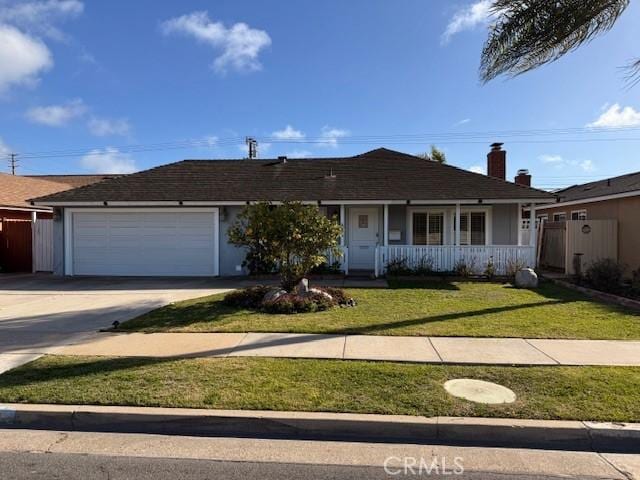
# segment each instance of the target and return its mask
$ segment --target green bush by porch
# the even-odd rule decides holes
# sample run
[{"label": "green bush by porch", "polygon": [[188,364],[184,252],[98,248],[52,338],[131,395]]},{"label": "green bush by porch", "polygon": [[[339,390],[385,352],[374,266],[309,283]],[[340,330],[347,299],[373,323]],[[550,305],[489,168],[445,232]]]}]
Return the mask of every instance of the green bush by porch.
[{"label": "green bush by porch", "polygon": [[623,308],[598,302],[583,295],[549,283],[542,283],[538,290],[519,290],[508,284],[485,282],[444,282],[392,281],[389,289],[365,288],[347,289],[346,293],[359,303],[356,308],[337,308],[321,312],[293,315],[276,315],[234,308],[222,304],[222,294],[181,302],[158,309],[121,325],[119,329],[155,332],[247,332],[333,333],[379,335],[502,337],[596,339],[640,339],[640,313]]},{"label": "green bush by porch", "polygon": [[[168,359],[73,357],[48,356],[0,376],[0,402],[119,405],[264,410],[316,411],[443,416],[468,416],[640,422],[640,404],[637,397],[640,390],[640,368],[626,367],[499,367],[416,365],[385,362],[235,358],[219,359]],[[446,380],[463,377],[496,382],[511,388],[518,397],[515,403],[506,405],[482,405],[452,397],[441,387]]]}]

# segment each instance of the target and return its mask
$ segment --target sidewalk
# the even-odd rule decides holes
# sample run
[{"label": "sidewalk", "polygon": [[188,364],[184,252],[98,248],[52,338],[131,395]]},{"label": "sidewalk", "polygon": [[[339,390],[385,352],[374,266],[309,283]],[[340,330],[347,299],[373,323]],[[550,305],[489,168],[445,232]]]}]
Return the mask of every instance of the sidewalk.
[{"label": "sidewalk", "polygon": [[145,357],[260,357],[305,358],[388,361],[453,364],[568,365],[640,366],[640,341],[580,340],[504,338],[430,337],[340,335],[271,333],[101,333],[79,343],[35,353],[48,353],[57,355]]}]

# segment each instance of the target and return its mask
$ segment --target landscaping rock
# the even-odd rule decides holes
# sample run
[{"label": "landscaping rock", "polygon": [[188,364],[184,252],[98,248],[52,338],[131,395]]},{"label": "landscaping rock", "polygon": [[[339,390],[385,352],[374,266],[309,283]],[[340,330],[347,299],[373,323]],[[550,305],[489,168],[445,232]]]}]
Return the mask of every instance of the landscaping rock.
[{"label": "landscaping rock", "polygon": [[323,296],[329,300],[329,301],[333,302],[333,298],[329,293],[319,289],[318,289],[313,288],[309,289],[308,293],[312,293],[317,294]]},{"label": "landscaping rock", "polygon": [[262,301],[264,303],[269,303],[277,301],[280,297],[287,294],[286,290],[280,289],[273,289],[266,293]]},{"label": "landscaping rock", "polygon": [[303,296],[309,293],[309,280],[306,278],[302,278],[296,287],[296,294],[302,296]]},{"label": "landscaping rock", "polygon": [[524,268],[516,271],[515,282],[515,286],[519,288],[538,288],[538,277],[534,270],[530,268]]}]

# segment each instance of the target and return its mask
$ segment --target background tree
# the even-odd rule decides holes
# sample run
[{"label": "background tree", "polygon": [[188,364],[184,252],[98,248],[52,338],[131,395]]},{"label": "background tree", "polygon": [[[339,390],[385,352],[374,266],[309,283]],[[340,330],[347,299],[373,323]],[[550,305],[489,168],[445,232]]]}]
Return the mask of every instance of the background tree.
[{"label": "background tree", "polygon": [[440,163],[446,163],[446,157],[445,153],[432,144],[430,152],[426,152],[416,155],[419,157],[428,160],[434,161]]},{"label": "background tree", "polygon": [[282,287],[289,292],[315,267],[327,262],[327,252],[337,257],[342,253],[339,242],[343,227],[334,219],[329,219],[319,211],[318,207],[313,205],[305,205],[299,202],[286,202],[278,205],[260,203],[246,206],[228,232],[229,241],[233,244],[247,249],[247,255],[244,264],[251,270],[252,266],[265,266],[280,273]]},{"label": "background tree", "polygon": [[[616,21],[629,5],[629,0],[496,0],[492,4],[491,11],[495,19],[482,52],[480,72],[481,79],[486,82],[502,74],[513,76],[521,74],[557,59],[612,28]],[[639,80],[640,66],[640,58],[628,65],[628,78],[633,84]]]}]

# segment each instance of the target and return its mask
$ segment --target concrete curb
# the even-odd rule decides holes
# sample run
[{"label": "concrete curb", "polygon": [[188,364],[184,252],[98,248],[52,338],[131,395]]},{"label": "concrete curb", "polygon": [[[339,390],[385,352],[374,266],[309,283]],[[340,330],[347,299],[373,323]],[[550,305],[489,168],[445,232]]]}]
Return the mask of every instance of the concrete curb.
[{"label": "concrete curb", "polygon": [[248,411],[165,408],[55,405],[19,404],[0,404],[0,428],[36,429],[77,431],[135,433],[222,437],[303,439],[308,440],[338,440],[395,443],[474,445],[519,448],[536,448],[608,452],[629,452],[640,453],[640,424],[619,424],[590,422],[450,417],[433,417],[305,412]]}]

